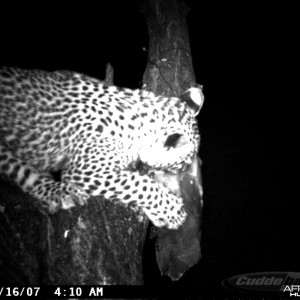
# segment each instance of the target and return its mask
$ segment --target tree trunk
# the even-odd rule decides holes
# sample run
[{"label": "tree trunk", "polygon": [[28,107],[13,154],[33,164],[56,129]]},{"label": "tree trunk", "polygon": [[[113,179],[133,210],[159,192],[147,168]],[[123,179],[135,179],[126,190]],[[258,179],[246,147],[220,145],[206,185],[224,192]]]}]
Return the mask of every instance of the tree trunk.
[{"label": "tree trunk", "polygon": [[179,96],[195,82],[195,78],[193,69],[186,18],[189,9],[182,0],[148,0],[142,7],[147,23],[149,36],[149,44],[148,65],[143,78],[143,82],[146,86],[146,90],[150,90],[159,95],[170,96]]},{"label": "tree trunk", "polygon": [[[143,81],[145,89],[153,91],[156,95],[173,96],[179,96],[186,90],[195,84],[195,77],[193,69],[186,18],[188,12],[188,8],[183,1],[177,0],[149,0],[142,5],[142,10],[145,16],[148,28],[149,36],[149,49],[147,69],[144,74]],[[187,270],[198,262],[201,256],[200,240],[201,236],[202,194],[202,181],[200,169],[201,162],[199,158],[195,157],[193,164],[187,171],[181,173],[179,177],[179,184],[185,207],[188,213],[188,217],[186,223],[179,230],[175,231],[164,229],[157,229],[156,251],[157,259],[161,273],[170,277],[174,280],[178,280],[183,274]]]}]

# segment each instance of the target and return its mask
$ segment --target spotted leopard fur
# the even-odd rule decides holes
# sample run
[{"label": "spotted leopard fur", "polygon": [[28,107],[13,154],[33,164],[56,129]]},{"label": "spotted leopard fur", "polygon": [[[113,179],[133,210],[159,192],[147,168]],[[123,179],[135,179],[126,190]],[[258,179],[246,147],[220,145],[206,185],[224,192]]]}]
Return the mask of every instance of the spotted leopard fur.
[{"label": "spotted leopard fur", "polygon": [[[156,226],[176,229],[184,222],[186,215],[181,197],[170,192],[168,188],[154,181],[147,173],[162,170],[175,173],[191,162],[198,150],[200,139],[195,118],[199,111],[203,101],[201,88],[197,87],[189,90],[179,98],[160,97],[143,90],[134,90],[105,85],[99,80],[80,74],[64,71],[48,72],[37,70],[25,70],[14,68],[1,68],[0,73],[0,166],[1,174],[13,181],[26,192],[49,206],[50,212],[73,207],[75,203],[84,204],[91,195],[101,195],[107,199],[118,200],[126,204],[133,202],[143,211]],[[51,172],[61,170],[61,181],[56,181],[50,176]],[[142,165],[148,172],[140,172],[136,165]]]}]

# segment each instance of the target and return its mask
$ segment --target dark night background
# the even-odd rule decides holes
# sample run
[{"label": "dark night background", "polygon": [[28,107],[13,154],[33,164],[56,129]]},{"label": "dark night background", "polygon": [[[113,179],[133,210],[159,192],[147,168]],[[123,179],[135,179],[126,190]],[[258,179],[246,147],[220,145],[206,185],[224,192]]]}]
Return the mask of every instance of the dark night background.
[{"label": "dark night background", "polygon": [[[280,149],[283,138],[281,100],[275,91],[283,75],[279,72],[282,57],[278,47],[278,36],[282,28],[281,19],[278,15],[281,8],[242,6],[238,7],[197,5],[189,1],[191,9],[188,15],[188,22],[192,55],[197,82],[204,86],[205,102],[198,119],[202,138],[200,156],[203,161],[204,199],[202,234],[202,260],[173,285],[196,285],[201,289],[215,288],[222,292],[221,281],[228,277],[244,273],[271,271],[300,271],[297,247],[288,240],[294,237],[295,228],[291,222],[292,217],[286,219],[284,204],[288,201],[279,194],[283,178],[289,174],[281,172],[282,160]],[[58,6],[54,8],[43,4],[32,7],[19,7],[17,12],[13,9],[1,7],[0,46],[0,65],[4,65],[51,70],[63,69],[77,71],[102,79],[105,75],[105,64],[110,61],[114,69],[116,85],[134,88],[139,87],[147,61],[147,52],[142,49],[148,48],[147,30],[143,15],[139,11],[139,5],[128,6],[115,2],[109,5],[102,2],[98,5],[72,3],[72,9]],[[144,280],[147,285],[172,285],[168,278],[159,276],[159,270],[155,263],[154,244],[148,241],[145,248]]]}]

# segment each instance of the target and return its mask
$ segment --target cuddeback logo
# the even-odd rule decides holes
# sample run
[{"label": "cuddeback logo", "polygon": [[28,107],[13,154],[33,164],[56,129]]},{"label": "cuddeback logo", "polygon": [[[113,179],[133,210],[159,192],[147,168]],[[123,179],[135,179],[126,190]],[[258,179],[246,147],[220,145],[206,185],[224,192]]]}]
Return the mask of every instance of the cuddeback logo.
[{"label": "cuddeback logo", "polygon": [[267,292],[276,292],[280,294],[284,293],[285,295],[296,296],[300,297],[300,273],[290,272],[264,272],[262,273],[252,273],[239,275],[226,279],[222,282],[224,287],[231,289],[242,291]]}]

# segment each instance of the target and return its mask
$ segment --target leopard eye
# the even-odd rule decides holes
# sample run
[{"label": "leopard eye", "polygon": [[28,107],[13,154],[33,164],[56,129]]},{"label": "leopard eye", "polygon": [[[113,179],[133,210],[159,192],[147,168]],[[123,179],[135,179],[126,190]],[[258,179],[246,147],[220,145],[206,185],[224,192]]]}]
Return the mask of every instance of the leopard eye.
[{"label": "leopard eye", "polygon": [[171,147],[174,148],[176,147],[182,135],[177,133],[173,134],[172,134],[168,136],[164,144],[164,147],[171,148]]}]

